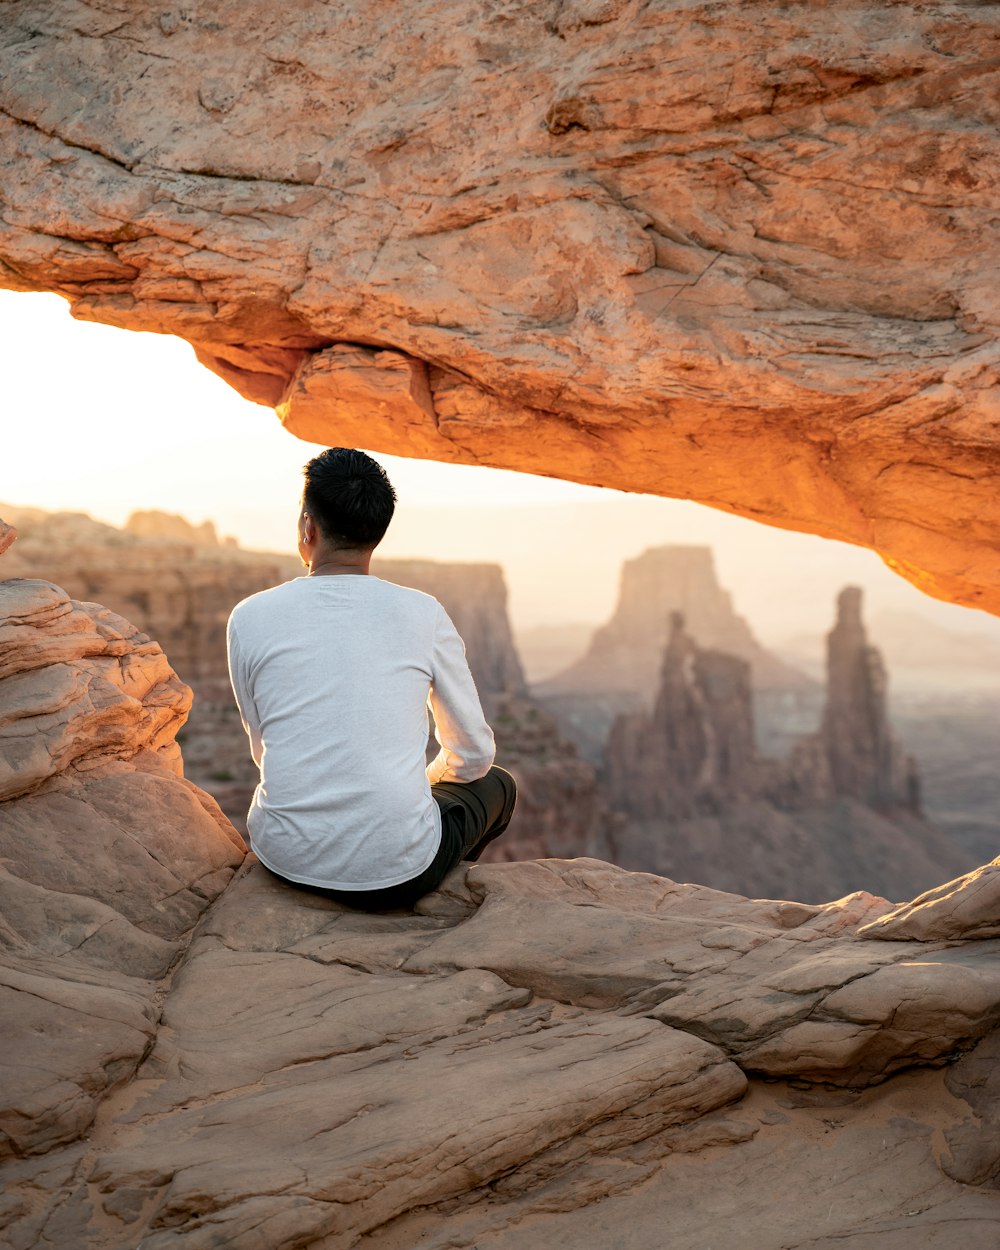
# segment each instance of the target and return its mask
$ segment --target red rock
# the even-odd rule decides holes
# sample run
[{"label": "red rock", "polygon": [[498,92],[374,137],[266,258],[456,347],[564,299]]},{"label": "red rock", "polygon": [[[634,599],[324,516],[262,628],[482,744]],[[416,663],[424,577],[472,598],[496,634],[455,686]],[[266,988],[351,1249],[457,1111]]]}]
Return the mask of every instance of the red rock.
[{"label": "red rock", "polygon": [[435,0],[401,23],[397,9],[379,1],[345,12],[313,1],[279,13],[264,3],[219,3],[209,15],[141,7],[113,20],[26,0],[11,8],[0,50],[0,156],[5,194],[0,226],[0,282],[12,289],[60,291],[80,317],[186,337],[202,361],[255,401],[277,406],[288,429],[316,439],[454,461],[486,463],[701,501],[759,519],[869,546],[931,594],[1000,609],[995,473],[998,396],[995,187],[998,152],[991,48],[999,35],[995,6],[911,6],[900,16],[876,3],[759,7],[595,2],[474,10],[454,0]]}]

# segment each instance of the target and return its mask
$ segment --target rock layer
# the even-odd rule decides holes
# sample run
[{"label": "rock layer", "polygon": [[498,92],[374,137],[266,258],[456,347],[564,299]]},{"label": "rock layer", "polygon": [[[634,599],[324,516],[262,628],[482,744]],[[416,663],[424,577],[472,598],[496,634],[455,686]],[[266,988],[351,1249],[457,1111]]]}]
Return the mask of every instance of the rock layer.
[{"label": "rock layer", "polygon": [[0,876],[4,1068],[0,1101],[0,1155],[31,1156],[77,1140],[88,1130],[106,1093],[132,1077],[154,1035],[158,986],[182,949],[188,933],[243,858],[243,844],[212,800],[184,780],[174,735],[186,717],[192,694],[175,676],[158,646],[122,619],[94,604],[78,604],[46,581],[0,581]]},{"label": "rock layer", "polygon": [[702,501],[765,521],[871,546],[924,590],[998,610],[996,423],[1000,373],[995,292],[997,120],[993,82],[1000,18],[992,5],[887,7],[853,0],[766,8],[703,4],[529,0],[498,8],[435,0],[404,23],[388,0],[331,7],[316,0],[279,13],[261,1],[168,12],[153,3],[97,8],[21,0],[8,4],[0,47],[0,281],[14,290],[58,290],[81,317],[187,337],[202,361],[255,401],[277,405],[287,428],[303,437],[441,459],[493,464]]}]

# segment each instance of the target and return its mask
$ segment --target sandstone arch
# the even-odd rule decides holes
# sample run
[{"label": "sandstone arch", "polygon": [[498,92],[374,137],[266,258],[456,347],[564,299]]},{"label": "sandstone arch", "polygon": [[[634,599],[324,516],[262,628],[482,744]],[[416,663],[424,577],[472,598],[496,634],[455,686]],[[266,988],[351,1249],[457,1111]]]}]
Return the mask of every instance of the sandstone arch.
[{"label": "sandstone arch", "polygon": [[277,9],[258,0],[210,6],[13,0],[0,33],[0,285],[63,293],[77,316],[188,338],[203,362],[254,401],[275,405],[292,433],[403,454],[485,463],[702,501],[764,521],[869,545],[929,593],[1000,612],[998,454],[1000,362],[997,334],[997,8],[970,4],[898,7],[848,0],[822,6],[683,5],[669,0],[516,0],[475,7],[453,0],[428,0],[402,22],[388,0]]}]

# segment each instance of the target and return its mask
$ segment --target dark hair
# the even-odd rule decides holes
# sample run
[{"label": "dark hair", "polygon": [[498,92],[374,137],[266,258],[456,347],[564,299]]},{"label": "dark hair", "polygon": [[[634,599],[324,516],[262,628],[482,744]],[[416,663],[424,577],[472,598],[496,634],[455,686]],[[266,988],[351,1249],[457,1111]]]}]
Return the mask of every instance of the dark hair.
[{"label": "dark hair", "polygon": [[303,469],[305,479],[304,504],[325,539],[338,547],[356,549],[374,547],[383,537],[394,513],[396,494],[382,466],[361,450],[336,447],[327,449],[308,462]]}]

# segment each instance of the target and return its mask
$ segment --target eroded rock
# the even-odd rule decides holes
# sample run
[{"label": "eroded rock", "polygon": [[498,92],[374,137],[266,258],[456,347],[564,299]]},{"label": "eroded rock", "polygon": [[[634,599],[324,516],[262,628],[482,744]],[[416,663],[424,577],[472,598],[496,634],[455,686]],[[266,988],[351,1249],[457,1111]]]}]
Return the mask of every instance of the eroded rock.
[{"label": "eroded rock", "polygon": [[0,1097],[0,1155],[30,1156],[76,1140],[91,1126],[104,1096],[131,1077],[155,1035],[157,989],[183,948],[186,935],[243,858],[242,842],[211,800],[184,780],[175,735],[190,708],[191,691],[176,678],[159,647],[125,621],[98,605],[77,603],[49,582],[12,580],[0,582],[0,859],[0,876],[4,1067]]},{"label": "eroded rock", "polygon": [[904,903],[871,923],[864,931],[866,937],[894,940],[938,941],[979,939],[1000,937],[1000,858],[986,865]]},{"label": "eroded rock", "polygon": [[781,895],[814,901],[865,887],[901,899],[969,866],[973,858],[920,812],[917,764],[902,751],[888,720],[885,671],[878,650],[868,644],[860,615],[860,592],[849,588],[840,595],[837,623],[829,635],[826,701],[819,730],[794,739],[788,759],[769,758],[758,751],[750,664],[742,658],[701,647],[675,613],[652,710],[618,716],[608,738],[603,775],[611,803],[626,816],[615,840],[616,863],[746,894]]}]

